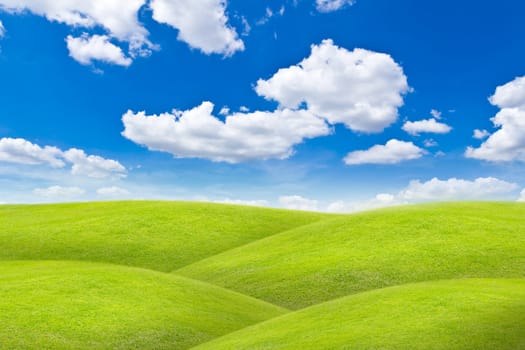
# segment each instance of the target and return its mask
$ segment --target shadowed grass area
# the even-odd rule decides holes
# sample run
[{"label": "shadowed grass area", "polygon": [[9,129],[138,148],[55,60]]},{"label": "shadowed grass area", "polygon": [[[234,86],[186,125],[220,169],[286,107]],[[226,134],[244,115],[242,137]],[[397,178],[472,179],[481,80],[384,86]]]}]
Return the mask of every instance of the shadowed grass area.
[{"label": "shadowed grass area", "polygon": [[525,277],[525,204],[509,203],[453,203],[401,207],[362,213],[320,222],[298,228],[231,250],[175,271],[185,276],[206,281],[292,309],[298,309],[354,293],[395,285],[422,281],[472,277]]},{"label": "shadowed grass area", "polygon": [[316,213],[296,212],[271,209],[203,203],[175,202],[103,202],[95,203],[19,206],[0,206],[0,260],[83,260],[113,263],[148,268],[166,272],[228,249],[289,229],[316,221],[329,216]]},{"label": "shadowed grass area", "polygon": [[395,287],[363,293],[315,306],[252,326],[194,348],[199,350],[244,349],[363,349],[405,350],[410,349],[433,350],[513,350],[525,348],[525,280],[459,280],[432,282]]},{"label": "shadowed grass area", "polygon": [[258,300],[203,283],[172,275],[141,269],[110,265],[72,262],[0,262],[0,349],[184,349],[249,325],[283,314],[285,310]]}]

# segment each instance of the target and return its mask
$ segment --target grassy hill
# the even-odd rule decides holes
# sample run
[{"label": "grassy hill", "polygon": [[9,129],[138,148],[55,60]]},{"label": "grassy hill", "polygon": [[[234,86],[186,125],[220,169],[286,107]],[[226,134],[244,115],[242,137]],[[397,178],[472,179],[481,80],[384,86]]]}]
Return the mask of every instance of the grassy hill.
[{"label": "grassy hill", "polygon": [[0,262],[0,349],[183,349],[258,322],[283,314],[286,310],[224,289],[173,275],[134,268],[101,264],[70,262]]},{"label": "grassy hill", "polygon": [[474,277],[525,277],[525,205],[513,203],[453,203],[400,207],[362,213],[315,223],[269,237],[198,262],[176,271],[185,276],[202,280],[292,309],[297,309],[354,293],[395,285],[422,281]]},{"label": "grassy hill", "polygon": [[147,268],[167,272],[195,261],[276,233],[319,220],[327,215],[260,208],[188,202],[114,202],[18,206],[0,206],[0,260],[83,260],[112,263]]},{"label": "grassy hill", "polygon": [[261,323],[233,333],[195,348],[200,350],[243,349],[364,349],[479,350],[513,350],[525,348],[525,280],[505,280],[481,279],[432,282],[395,287],[367,292],[322,304]]},{"label": "grassy hill", "polygon": [[525,349],[525,203],[458,203],[422,205],[392,208],[349,215],[334,215],[226,205],[179,202],[148,202],[144,201],[20,206],[0,206],[0,349],[186,349],[200,344],[207,349]]}]

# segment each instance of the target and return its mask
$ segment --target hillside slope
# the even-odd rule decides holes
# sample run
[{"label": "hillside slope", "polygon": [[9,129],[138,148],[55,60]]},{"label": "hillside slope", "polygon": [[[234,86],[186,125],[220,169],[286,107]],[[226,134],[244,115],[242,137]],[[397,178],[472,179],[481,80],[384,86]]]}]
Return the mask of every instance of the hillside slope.
[{"label": "hillside slope", "polygon": [[450,203],[399,207],[357,214],[307,225],[231,250],[180,269],[175,273],[205,281],[292,309],[298,309],[354,293],[395,285],[423,281],[472,277],[507,278],[525,277],[525,204],[509,203]]},{"label": "hillside slope", "polygon": [[248,349],[313,349],[375,349],[404,350],[408,349],[435,350],[513,350],[525,348],[525,280],[486,280],[480,279],[431,282],[395,287],[363,293],[325,303],[252,326],[194,348],[195,350]]},{"label": "hillside slope", "polygon": [[287,310],[207,284],[168,274],[141,269],[110,265],[72,262],[0,262],[0,349],[184,349],[247,326],[283,314]]},{"label": "hillside slope", "polygon": [[195,261],[267,236],[328,217],[322,214],[249,207],[189,202],[140,202],[112,202],[46,205],[0,206],[0,260],[85,260],[141,267],[167,272]]}]

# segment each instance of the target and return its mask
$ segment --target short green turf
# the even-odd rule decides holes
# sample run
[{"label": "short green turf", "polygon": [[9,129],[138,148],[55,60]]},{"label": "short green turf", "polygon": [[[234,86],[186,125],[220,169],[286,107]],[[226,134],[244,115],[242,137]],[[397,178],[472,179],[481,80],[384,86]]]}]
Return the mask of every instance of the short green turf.
[{"label": "short green turf", "polygon": [[[186,349],[200,344],[210,349],[525,349],[524,311],[525,255],[525,203],[456,203],[409,206],[349,215],[335,215],[200,203],[140,201],[20,206],[0,206],[0,349]],[[311,306],[296,313],[287,312]],[[503,280],[467,279],[490,278]]]},{"label": "short green turf", "polygon": [[375,350],[510,350],[525,349],[525,280],[469,279],[414,284],[366,292],[315,306],[249,327],[196,347],[195,350],[250,349],[287,349],[316,350],[320,349]]},{"label": "short green turf", "polygon": [[525,277],[525,204],[509,203],[452,203],[409,206],[362,213],[318,222],[266,238],[201,261],[176,271],[182,275],[222,286],[291,309],[298,309],[354,293],[395,285],[423,281],[472,277],[509,278]]},{"label": "short green turf", "polygon": [[166,272],[228,249],[286,230],[322,219],[327,216],[321,214],[239,206],[182,202],[139,202],[111,202],[49,205],[0,206],[0,260],[82,260],[104,262],[148,268]]},{"label": "short green turf", "polygon": [[184,349],[244,327],[283,314],[286,310],[218,287],[176,276],[142,269],[103,264],[71,262],[36,262],[0,262],[0,349]]}]

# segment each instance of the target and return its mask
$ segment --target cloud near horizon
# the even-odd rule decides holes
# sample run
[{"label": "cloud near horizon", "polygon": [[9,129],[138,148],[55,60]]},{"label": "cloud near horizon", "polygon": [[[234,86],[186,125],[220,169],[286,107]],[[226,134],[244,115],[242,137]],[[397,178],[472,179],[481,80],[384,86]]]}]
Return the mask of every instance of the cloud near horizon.
[{"label": "cloud near horizon", "polygon": [[121,178],[126,176],[127,170],[120,162],[93,155],[87,155],[83,150],[72,148],[64,152],[57,147],[47,146],[42,147],[24,139],[20,138],[0,138],[0,162],[28,165],[46,165],[55,168],[64,168],[66,163],[71,165],[71,174],[97,178],[103,178],[113,176]]},{"label": "cloud near horizon", "polygon": [[[519,188],[517,184],[508,182],[494,177],[486,177],[473,180],[469,180],[454,178],[443,180],[436,178],[423,182],[420,180],[413,180],[396,194],[390,193],[382,193],[375,196],[374,198],[363,201],[348,204],[343,201],[337,201],[332,203],[328,206],[327,211],[341,213],[375,209],[392,206],[437,201],[489,200],[500,199],[504,196],[510,196]],[[525,189],[522,193],[522,199],[525,200]]]},{"label": "cloud near horizon", "polygon": [[66,187],[55,185],[56,186],[51,186],[47,188],[38,188],[33,191],[33,194],[38,195],[36,196],[52,199],[62,199],[66,198],[69,199],[73,198],[77,198],[85,194],[87,192],[83,189],[78,187]]},{"label": "cloud near horizon", "polygon": [[283,208],[293,210],[314,211],[318,211],[318,201],[310,199],[297,195],[292,195],[290,196],[283,196],[279,197],[279,203]]}]

